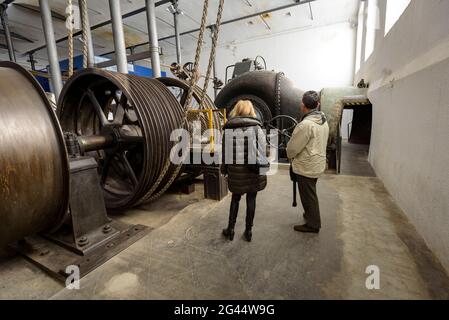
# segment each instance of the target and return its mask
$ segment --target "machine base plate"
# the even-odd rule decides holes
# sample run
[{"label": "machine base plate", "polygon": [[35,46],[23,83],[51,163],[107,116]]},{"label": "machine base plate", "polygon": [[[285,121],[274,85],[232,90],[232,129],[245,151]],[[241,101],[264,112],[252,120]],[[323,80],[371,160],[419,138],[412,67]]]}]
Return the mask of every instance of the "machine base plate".
[{"label": "machine base plate", "polygon": [[78,266],[80,273],[80,279],[118,254],[148,234],[152,229],[142,225],[130,225],[115,221],[110,224],[116,229],[120,231],[117,236],[104,243],[88,253],[84,255],[77,254],[39,235],[32,236],[10,246],[14,250],[18,252],[31,262],[60,281],[65,281],[69,275],[66,271],[68,266]]}]

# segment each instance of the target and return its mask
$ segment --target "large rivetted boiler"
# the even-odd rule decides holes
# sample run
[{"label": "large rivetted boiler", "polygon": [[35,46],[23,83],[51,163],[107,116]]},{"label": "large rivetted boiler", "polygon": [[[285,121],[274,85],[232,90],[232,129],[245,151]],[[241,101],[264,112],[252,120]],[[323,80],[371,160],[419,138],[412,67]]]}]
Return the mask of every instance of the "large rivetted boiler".
[{"label": "large rivetted boiler", "polygon": [[[218,108],[226,108],[229,113],[239,100],[250,100],[255,107],[258,118],[267,128],[275,128],[281,133],[279,146],[280,158],[285,157],[285,147],[297,122],[301,120],[300,106],[304,92],[296,87],[293,81],[285,77],[283,73],[271,71],[250,71],[233,78],[221,91],[217,97],[215,103]],[[354,108],[358,106],[357,110],[367,110],[362,118],[369,120],[364,121],[362,131],[366,131],[365,136],[370,136],[371,124],[370,120],[371,110],[365,107],[372,106],[366,96],[367,88],[341,87],[339,88],[326,88],[321,91],[321,110],[327,117],[330,128],[330,134],[327,153],[329,169],[340,171],[340,165],[342,136],[341,131],[347,128],[341,128],[343,109],[348,108]]]}]

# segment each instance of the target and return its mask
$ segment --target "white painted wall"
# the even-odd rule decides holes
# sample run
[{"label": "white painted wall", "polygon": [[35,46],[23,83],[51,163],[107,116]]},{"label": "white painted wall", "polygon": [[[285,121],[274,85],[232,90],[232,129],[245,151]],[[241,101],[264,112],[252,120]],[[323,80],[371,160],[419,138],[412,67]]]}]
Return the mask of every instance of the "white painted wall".
[{"label": "white painted wall", "polygon": [[369,96],[374,106],[372,143],[370,153],[370,160],[376,172],[430,247],[439,258],[447,270],[449,270],[449,83],[449,1],[433,0],[412,0],[410,5],[385,37],[386,0],[379,0],[381,28],[376,31],[376,41],[374,51],[366,63],[362,62],[360,71],[356,75],[355,83],[363,78],[371,83]]},{"label": "white painted wall", "polygon": [[[226,66],[234,64],[244,58],[254,58],[258,55],[265,57],[269,70],[282,71],[286,76],[294,81],[298,87],[304,90],[320,90],[325,87],[351,86],[354,78],[356,34],[356,28],[347,21],[334,24],[290,31],[240,42],[235,42],[219,46],[217,53],[217,67],[218,77],[224,81]],[[201,69],[205,73],[210,50],[209,46],[203,51]],[[193,52],[183,52],[183,61],[193,61]],[[177,59],[173,56],[167,56],[162,58],[164,63],[169,64]],[[211,96],[213,91],[209,90]]]}]

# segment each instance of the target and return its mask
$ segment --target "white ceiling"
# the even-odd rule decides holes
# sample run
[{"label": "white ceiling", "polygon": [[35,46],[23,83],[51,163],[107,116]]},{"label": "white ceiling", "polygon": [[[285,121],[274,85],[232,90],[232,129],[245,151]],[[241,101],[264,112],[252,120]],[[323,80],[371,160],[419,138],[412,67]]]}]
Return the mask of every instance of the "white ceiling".
[{"label": "white ceiling", "polygon": [[[223,26],[220,35],[220,45],[237,42],[296,29],[313,27],[351,20],[356,22],[359,0],[317,0],[309,5],[305,4],[272,13],[264,20],[260,17],[252,18]],[[45,44],[42,28],[40,13],[31,11],[15,5],[10,5],[8,12],[11,31],[26,37],[32,41],[31,43],[23,40],[13,39],[19,62],[29,67],[27,52]],[[245,16],[296,2],[295,0],[226,0],[223,21]],[[148,41],[146,17],[145,12],[123,20],[126,42],[126,46],[134,46]],[[202,13],[203,0],[179,0],[179,7],[185,13],[179,16],[180,31],[185,32],[199,27]],[[92,31],[95,54],[100,55],[114,51],[111,26],[109,25]],[[169,4],[157,7],[157,22],[159,39],[174,35],[173,16],[167,9]],[[90,22],[92,26],[110,19],[108,0],[88,0]],[[145,0],[120,0],[123,14],[144,7]],[[197,33],[181,36],[182,49],[186,52],[193,51],[197,41]],[[173,56],[175,52],[174,38],[159,42],[165,56]],[[64,21],[57,19],[53,19],[56,39],[67,36]],[[67,0],[49,0],[52,10],[64,16]],[[210,0],[208,25],[215,22],[218,5],[218,0]],[[38,62],[38,66],[42,67],[48,64],[45,49],[36,52],[34,57]],[[58,45],[59,55],[61,60],[67,56],[67,43],[61,41]],[[38,5],[38,0],[15,0],[16,4],[25,4]],[[6,50],[0,48],[0,60],[8,60],[8,55]],[[81,54],[81,41],[75,41],[76,54]],[[0,43],[5,44],[3,35],[0,35]],[[142,46],[137,51],[145,50],[147,46]]]}]

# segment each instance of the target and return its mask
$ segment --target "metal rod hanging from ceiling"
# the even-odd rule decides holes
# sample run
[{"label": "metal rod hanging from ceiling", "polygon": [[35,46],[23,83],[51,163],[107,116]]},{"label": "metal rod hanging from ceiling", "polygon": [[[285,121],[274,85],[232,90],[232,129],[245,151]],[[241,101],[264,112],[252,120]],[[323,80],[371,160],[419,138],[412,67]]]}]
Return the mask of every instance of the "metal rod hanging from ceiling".
[{"label": "metal rod hanging from ceiling", "polygon": [[161,70],[159,52],[158,36],[157,32],[156,15],[156,11],[155,0],[146,0],[147,12],[148,27],[149,41],[150,46],[149,50],[151,55],[151,60],[153,72],[153,77],[157,78],[161,77]]},{"label": "metal rod hanging from ceiling", "polygon": [[34,56],[33,54],[29,54],[29,58],[28,62],[30,62],[31,69],[32,71],[36,71],[36,62],[38,61],[34,60]]},{"label": "metal rod hanging from ceiling", "polygon": [[[135,54],[135,49],[134,47],[130,47],[129,49],[130,51],[130,55],[127,57],[132,56]],[[128,60],[128,63],[132,63],[130,64],[135,65],[135,61],[132,61]]]},{"label": "metal rod hanging from ceiling", "polygon": [[314,20],[314,17],[311,3],[309,3],[309,7],[311,18],[311,20]]},{"label": "metal rod hanging from ceiling", "polygon": [[7,13],[8,4],[3,3],[1,4],[0,5],[0,17],[2,24],[6,42],[9,55],[10,61],[16,62],[16,57],[12,39],[11,34],[9,27],[9,23]]},{"label": "metal rod hanging from ceiling", "polygon": [[50,66],[51,80],[54,93],[57,101],[59,98],[60,93],[62,89],[62,79],[59,62],[57,49],[54,34],[54,30],[53,26],[51,10],[49,5],[48,0],[39,0],[41,11],[41,15],[44,33],[47,48],[47,52]]},{"label": "metal rod hanging from ceiling", "polygon": [[123,28],[123,24],[121,12],[120,1],[116,0],[109,0],[111,15],[113,33],[113,37],[116,55],[117,61],[117,66],[118,72],[126,74],[128,73],[127,57],[126,50],[125,40]]},{"label": "metal rod hanging from ceiling", "polygon": [[177,62],[178,64],[182,64],[181,41],[180,43],[180,32],[179,28],[178,19],[180,13],[178,4],[178,0],[174,0],[172,5],[173,7],[174,28],[175,33]]}]

